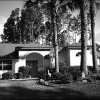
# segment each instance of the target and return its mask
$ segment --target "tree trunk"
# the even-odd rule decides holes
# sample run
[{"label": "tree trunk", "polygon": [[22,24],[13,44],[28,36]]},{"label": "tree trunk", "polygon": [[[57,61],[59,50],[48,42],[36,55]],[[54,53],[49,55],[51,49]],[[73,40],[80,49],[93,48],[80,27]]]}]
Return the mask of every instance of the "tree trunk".
[{"label": "tree trunk", "polygon": [[33,21],[32,24],[32,29],[31,27],[32,33],[31,32],[32,36],[32,38],[31,36],[32,40],[32,44],[34,41],[33,30]]},{"label": "tree trunk", "polygon": [[47,35],[46,30],[46,23],[45,25],[45,46],[47,44],[46,39],[46,33]]},{"label": "tree trunk", "polygon": [[30,38],[30,44],[31,42],[31,28],[29,26]]},{"label": "tree trunk", "polygon": [[86,75],[84,76],[88,75],[87,61],[87,8],[86,10],[87,5],[86,4],[87,0],[81,0],[81,7],[80,11],[81,15],[81,65],[82,77],[85,77],[82,75]]},{"label": "tree trunk", "polygon": [[[65,31],[63,35],[64,39],[64,47],[66,47],[66,35]],[[67,33],[68,33],[68,32],[67,31]]]},{"label": "tree trunk", "polygon": [[59,65],[58,52],[58,44],[57,33],[58,35],[57,26],[57,14],[55,17],[55,43],[54,47],[55,53],[55,62],[56,72],[59,72]]},{"label": "tree trunk", "polygon": [[[59,72],[59,67],[58,54],[58,48],[57,35],[57,14],[55,14],[56,10],[55,12],[55,6],[53,0],[51,0],[51,5],[50,3],[51,10],[50,14],[51,12],[51,34],[53,34],[53,44],[55,56],[55,66],[56,72]],[[54,24],[54,20],[55,18],[55,22]]]},{"label": "tree trunk", "polygon": [[95,7],[96,5],[95,4],[95,0],[90,0],[90,7],[91,21],[91,26],[92,40],[92,52],[93,66],[93,70],[96,72],[100,71],[98,70],[97,59],[97,53],[96,49],[95,36],[95,9],[96,11]]}]

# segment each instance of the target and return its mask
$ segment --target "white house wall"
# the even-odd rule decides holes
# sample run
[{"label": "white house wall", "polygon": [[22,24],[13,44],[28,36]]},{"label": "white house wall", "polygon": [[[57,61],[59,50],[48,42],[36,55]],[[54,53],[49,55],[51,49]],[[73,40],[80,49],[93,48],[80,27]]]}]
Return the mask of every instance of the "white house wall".
[{"label": "white house wall", "polygon": [[92,55],[90,50],[87,50],[87,65],[89,66],[93,66],[92,59]]},{"label": "white house wall", "polygon": [[79,66],[80,64],[80,56],[76,56],[77,53],[82,51],[80,50],[70,50],[70,66]]},{"label": "white house wall", "polygon": [[[26,56],[32,53],[37,53],[43,56],[44,57],[46,55],[50,54],[50,51],[19,51],[19,59],[13,60],[13,65],[12,63],[13,67],[13,70],[11,71],[17,73],[20,66],[26,66]],[[44,64],[43,61],[40,61],[39,66],[42,64],[42,65],[45,64],[43,65],[47,66],[51,63],[48,62],[44,62]],[[38,59],[35,57],[34,59],[32,58],[34,60]],[[44,61],[45,61],[45,60],[44,59]],[[42,63],[41,63],[41,62],[42,62]]]},{"label": "white house wall", "polygon": [[[81,55],[77,56],[75,55],[79,52],[81,52],[81,50],[70,50],[70,66],[80,66]],[[87,64],[88,66],[92,66],[92,56],[89,49],[88,51],[87,49]]]},{"label": "white house wall", "polygon": [[14,72],[17,73],[18,73],[18,70],[20,66],[25,66],[26,64],[26,60],[24,59],[18,59],[18,62],[17,60],[13,63],[15,63],[15,65],[14,69],[15,67]]},{"label": "white house wall", "polygon": [[42,55],[43,56],[47,55],[51,52],[49,51],[19,51],[19,57],[23,57],[31,53],[38,53]]}]

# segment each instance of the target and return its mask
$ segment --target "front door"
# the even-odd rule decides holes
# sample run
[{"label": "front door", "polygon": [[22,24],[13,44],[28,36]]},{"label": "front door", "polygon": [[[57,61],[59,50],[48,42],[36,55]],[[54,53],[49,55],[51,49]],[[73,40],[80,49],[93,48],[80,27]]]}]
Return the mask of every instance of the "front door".
[{"label": "front door", "polygon": [[37,70],[38,60],[27,60],[26,62],[26,66],[28,66],[32,67],[31,77],[35,77],[33,78],[37,77]]}]

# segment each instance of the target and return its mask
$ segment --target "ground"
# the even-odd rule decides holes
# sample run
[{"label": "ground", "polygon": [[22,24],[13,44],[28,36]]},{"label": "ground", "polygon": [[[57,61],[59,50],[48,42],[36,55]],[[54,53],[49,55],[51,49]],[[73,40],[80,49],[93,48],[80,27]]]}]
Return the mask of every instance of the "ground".
[{"label": "ground", "polygon": [[0,80],[0,99],[91,99],[89,100],[94,99],[100,99],[100,82],[90,83],[78,83],[62,84],[57,84],[57,85],[55,84],[48,86],[41,85],[37,84],[37,80],[17,80],[19,81],[13,80]]}]

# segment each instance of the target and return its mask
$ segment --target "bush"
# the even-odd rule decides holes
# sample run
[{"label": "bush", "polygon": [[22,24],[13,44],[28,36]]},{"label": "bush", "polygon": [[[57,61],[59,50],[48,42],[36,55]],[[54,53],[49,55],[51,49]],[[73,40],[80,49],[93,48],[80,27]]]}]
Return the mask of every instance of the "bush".
[{"label": "bush", "polygon": [[63,76],[62,73],[58,72],[54,72],[52,75],[52,79],[55,80],[62,80]]},{"label": "bush", "polygon": [[63,74],[59,72],[56,72],[52,74],[52,79],[55,81],[52,81],[56,84],[65,84],[69,83],[73,81],[73,79],[72,75],[68,73],[64,74]]},{"label": "bush", "polygon": [[51,74],[56,70],[50,67],[45,67],[43,68],[39,68],[38,71],[38,77],[39,79],[50,80],[51,79],[48,75],[48,69]]},{"label": "bush", "polygon": [[62,81],[65,83],[69,83],[73,81],[73,76],[69,73],[65,73],[64,75],[63,73]]},{"label": "bush", "polygon": [[8,79],[12,79],[13,75],[11,74],[13,73],[7,72],[2,74],[2,78],[3,80]]},{"label": "bush", "polygon": [[13,76],[14,79],[19,79],[20,75],[19,77],[19,73],[14,73]]},{"label": "bush", "polygon": [[46,79],[46,72],[44,68],[42,69],[43,68],[39,69],[38,70],[38,78],[41,79]]},{"label": "bush", "polygon": [[100,80],[100,75],[99,73],[96,77],[97,80]]},{"label": "bush", "polygon": [[75,70],[75,68],[71,71],[72,77],[73,75],[73,80],[75,81],[79,80],[78,79],[81,75],[81,71],[76,68]]},{"label": "bush", "polygon": [[67,80],[72,80],[72,76],[74,81],[75,81],[79,80],[78,79],[81,75],[80,67],[78,66],[70,67],[66,66],[62,66],[61,68],[60,66],[60,71],[64,76],[64,77],[68,78],[69,76],[71,77]]},{"label": "bush", "polygon": [[93,75],[89,76],[95,80],[100,80],[100,74],[91,74]]},{"label": "bush", "polygon": [[32,68],[30,67],[25,66],[27,67],[23,66],[20,66],[22,67],[19,67],[18,74],[19,72],[19,77],[22,78],[28,78],[31,74]]}]

